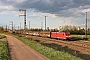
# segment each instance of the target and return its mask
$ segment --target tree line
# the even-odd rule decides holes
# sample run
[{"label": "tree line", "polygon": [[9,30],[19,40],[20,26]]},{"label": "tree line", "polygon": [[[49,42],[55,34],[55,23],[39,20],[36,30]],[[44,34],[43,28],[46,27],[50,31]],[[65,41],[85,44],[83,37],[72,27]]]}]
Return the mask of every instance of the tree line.
[{"label": "tree line", "polygon": [[[85,33],[85,29],[77,26],[76,26],[67,25],[63,26],[59,29],[61,30],[55,29],[49,29],[45,31],[51,31],[58,32],[58,31],[65,32],[70,32],[72,34],[79,34],[84,35]],[[44,31],[43,29],[37,28],[33,28],[29,29],[25,29],[28,31]],[[4,31],[8,31],[8,29],[6,28],[4,28],[0,26],[0,32]],[[90,28],[87,29],[87,34],[90,34]],[[22,29],[21,29],[22,31],[24,30]]]},{"label": "tree line", "polygon": [[[62,31],[66,32],[70,32],[72,34],[79,34],[84,35],[85,33],[85,29],[77,26],[73,26],[69,25],[71,26],[65,25],[67,26],[63,26],[61,30]],[[87,34],[90,34],[90,28],[87,29]]]}]

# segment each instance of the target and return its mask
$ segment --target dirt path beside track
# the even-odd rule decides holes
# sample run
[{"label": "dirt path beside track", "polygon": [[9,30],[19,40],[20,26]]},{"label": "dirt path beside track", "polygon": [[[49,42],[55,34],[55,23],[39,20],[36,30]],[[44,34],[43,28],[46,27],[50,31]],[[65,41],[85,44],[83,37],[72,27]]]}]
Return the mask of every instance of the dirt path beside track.
[{"label": "dirt path beside track", "polygon": [[10,52],[11,58],[11,60],[49,60],[49,59],[39,53],[25,44],[17,39],[11,36],[7,36],[7,38],[9,45]]}]

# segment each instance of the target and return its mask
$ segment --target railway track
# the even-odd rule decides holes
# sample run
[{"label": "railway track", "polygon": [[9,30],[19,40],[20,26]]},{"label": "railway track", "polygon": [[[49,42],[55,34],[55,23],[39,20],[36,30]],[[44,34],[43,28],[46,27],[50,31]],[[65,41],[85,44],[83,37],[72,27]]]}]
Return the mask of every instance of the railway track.
[{"label": "railway track", "polygon": [[79,44],[83,45],[81,46],[86,46],[90,47],[90,41],[80,40],[78,41],[71,41],[73,44],[73,42]]},{"label": "railway track", "polygon": [[[82,52],[80,53],[90,54],[90,43],[89,45],[90,42],[88,41],[85,42],[85,41],[74,41],[76,42],[72,41],[65,41],[53,39],[40,37],[32,36],[33,38],[37,40],[44,41],[51,43],[53,43],[64,46],[68,46],[69,48]],[[89,43],[87,44],[86,42],[87,42]]]}]

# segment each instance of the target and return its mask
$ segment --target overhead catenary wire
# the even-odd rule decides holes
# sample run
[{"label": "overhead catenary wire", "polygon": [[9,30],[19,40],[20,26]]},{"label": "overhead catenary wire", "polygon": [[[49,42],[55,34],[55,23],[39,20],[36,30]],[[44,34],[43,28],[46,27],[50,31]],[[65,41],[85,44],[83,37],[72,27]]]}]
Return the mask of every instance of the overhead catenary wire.
[{"label": "overhead catenary wire", "polygon": [[[32,8],[41,2],[41,0],[39,0],[39,1],[29,7],[30,8]],[[32,11],[30,12],[33,12],[33,8]]]},{"label": "overhead catenary wire", "polygon": [[49,6],[55,2],[57,2],[57,0],[54,1],[44,7],[43,6],[40,10],[44,9],[47,10],[45,8],[49,7]]},{"label": "overhead catenary wire", "polygon": [[33,5],[30,7],[33,7],[42,1],[40,0]]},{"label": "overhead catenary wire", "polygon": [[[42,7],[38,10],[41,10],[43,9],[48,10],[46,9],[44,9],[48,7],[55,2],[57,2],[57,0],[56,0],[52,2],[51,3],[46,5],[45,7]],[[39,0],[39,1],[34,4],[35,5],[30,6],[30,8],[34,7],[35,6],[41,2],[43,0]],[[32,9],[31,13],[33,11]],[[37,12],[38,14],[38,11]]]}]

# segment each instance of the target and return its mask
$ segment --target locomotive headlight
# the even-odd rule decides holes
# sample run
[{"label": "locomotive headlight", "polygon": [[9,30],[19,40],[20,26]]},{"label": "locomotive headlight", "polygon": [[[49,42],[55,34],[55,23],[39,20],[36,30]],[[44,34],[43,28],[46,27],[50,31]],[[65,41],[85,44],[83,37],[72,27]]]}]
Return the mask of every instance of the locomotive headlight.
[{"label": "locomotive headlight", "polygon": [[68,37],[67,35],[66,37]]}]

